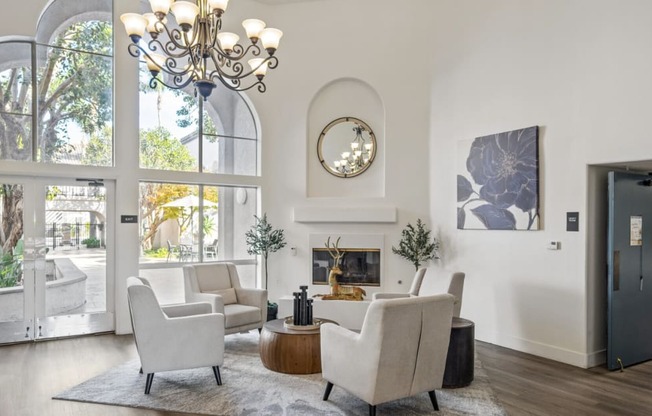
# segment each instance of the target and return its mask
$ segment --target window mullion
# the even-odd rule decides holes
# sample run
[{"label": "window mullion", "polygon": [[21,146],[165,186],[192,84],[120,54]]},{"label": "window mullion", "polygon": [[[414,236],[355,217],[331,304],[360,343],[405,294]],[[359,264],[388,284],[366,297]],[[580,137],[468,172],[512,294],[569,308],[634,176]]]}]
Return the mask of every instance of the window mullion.
[{"label": "window mullion", "polygon": [[38,150],[38,128],[39,124],[38,115],[37,89],[38,91],[37,80],[37,73],[36,50],[36,42],[30,42],[31,46],[31,71],[32,93],[32,127],[31,131],[32,135],[32,162],[37,162]]}]

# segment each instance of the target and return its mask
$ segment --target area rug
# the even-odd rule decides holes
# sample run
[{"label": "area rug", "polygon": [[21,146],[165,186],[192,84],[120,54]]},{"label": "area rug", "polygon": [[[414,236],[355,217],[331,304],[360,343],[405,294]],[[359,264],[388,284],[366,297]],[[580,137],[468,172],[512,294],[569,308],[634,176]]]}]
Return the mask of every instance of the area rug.
[{"label": "area rug", "polygon": [[[225,338],[225,359],[221,371],[223,386],[217,386],[211,368],[156,373],[150,395],[144,395],[145,375],[139,374],[140,361],[134,360],[126,363],[57,395],[54,399],[69,400],[202,415],[236,416],[255,415],[267,416],[322,415],[368,415],[368,405],[335,385],[328,402],[322,400],[325,384],[320,374],[308,375],[287,375],[270,371],[263,366],[258,355],[258,332],[229,335]],[[487,375],[477,359],[474,382],[467,388],[436,390],[440,411],[434,412],[427,393],[379,405],[376,412],[381,415],[421,415],[434,414],[444,416],[471,415],[493,416],[506,414],[493,393]]]}]

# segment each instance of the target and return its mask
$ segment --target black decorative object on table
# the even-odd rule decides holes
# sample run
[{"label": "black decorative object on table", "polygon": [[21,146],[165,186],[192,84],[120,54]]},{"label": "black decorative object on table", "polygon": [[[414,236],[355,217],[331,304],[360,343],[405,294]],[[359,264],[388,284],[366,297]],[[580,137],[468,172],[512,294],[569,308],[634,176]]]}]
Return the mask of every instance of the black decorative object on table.
[{"label": "black decorative object on table", "polygon": [[313,325],[313,306],[312,308],[313,299],[308,299],[307,292],[308,286],[300,286],[301,292],[293,292],[293,319],[292,321],[295,326],[306,326]]},{"label": "black decorative object on table", "polygon": [[307,315],[307,319],[306,321],[308,325],[313,324],[313,299],[308,299],[307,302],[306,309]]}]

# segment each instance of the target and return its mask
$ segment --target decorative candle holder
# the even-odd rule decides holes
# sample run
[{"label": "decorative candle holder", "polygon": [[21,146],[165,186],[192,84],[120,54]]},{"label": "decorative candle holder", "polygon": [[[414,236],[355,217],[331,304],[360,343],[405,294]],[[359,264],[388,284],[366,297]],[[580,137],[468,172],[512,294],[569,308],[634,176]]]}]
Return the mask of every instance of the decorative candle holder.
[{"label": "decorative candle holder", "polygon": [[300,329],[310,329],[318,327],[321,321],[313,318],[313,299],[308,299],[307,292],[308,286],[300,286],[300,292],[293,292],[293,316],[286,318],[284,325],[289,328]]}]

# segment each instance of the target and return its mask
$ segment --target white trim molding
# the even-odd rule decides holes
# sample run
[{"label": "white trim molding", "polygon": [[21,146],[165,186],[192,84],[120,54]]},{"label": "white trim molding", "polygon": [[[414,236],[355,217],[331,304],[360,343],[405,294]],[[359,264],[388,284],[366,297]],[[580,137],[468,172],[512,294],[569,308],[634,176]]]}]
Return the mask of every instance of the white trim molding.
[{"label": "white trim molding", "polygon": [[360,206],[356,207],[321,207],[294,207],[293,214],[293,221],[300,223],[397,223],[397,207]]}]

